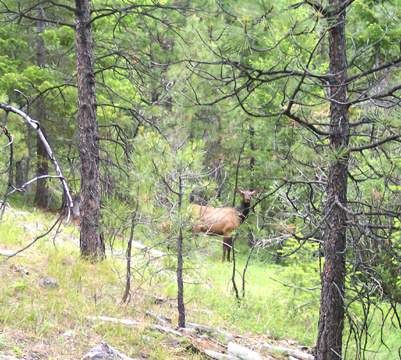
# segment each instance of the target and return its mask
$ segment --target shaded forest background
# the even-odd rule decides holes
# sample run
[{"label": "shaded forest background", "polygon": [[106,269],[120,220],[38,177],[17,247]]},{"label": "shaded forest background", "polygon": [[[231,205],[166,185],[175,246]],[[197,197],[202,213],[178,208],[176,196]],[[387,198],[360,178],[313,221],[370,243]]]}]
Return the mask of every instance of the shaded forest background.
[{"label": "shaded forest background", "polygon": [[[390,325],[399,330],[401,325],[397,310],[401,301],[400,224],[400,99],[400,1],[283,1],[278,4],[270,1],[217,2],[45,1],[9,1],[1,1],[0,56],[0,100],[3,109],[1,147],[1,175],[3,203],[20,193],[35,207],[54,209],[73,207],[68,194],[54,171],[46,149],[33,126],[6,109],[10,104],[39,122],[72,193],[75,204],[70,215],[79,219],[82,257],[104,259],[106,249],[128,251],[134,238],[148,246],[177,252],[178,282],[183,270],[182,259],[193,251],[191,229],[190,202],[218,207],[235,205],[236,188],[260,190],[250,215],[236,240],[247,244],[248,261],[286,265],[302,262],[306,276],[321,290],[320,311],[315,354],[317,359],[345,359],[351,342],[362,359],[369,347],[369,324],[376,311],[382,314],[382,330]],[[127,262],[127,285],[131,280],[131,263]],[[186,325],[182,299],[180,323]]]}]

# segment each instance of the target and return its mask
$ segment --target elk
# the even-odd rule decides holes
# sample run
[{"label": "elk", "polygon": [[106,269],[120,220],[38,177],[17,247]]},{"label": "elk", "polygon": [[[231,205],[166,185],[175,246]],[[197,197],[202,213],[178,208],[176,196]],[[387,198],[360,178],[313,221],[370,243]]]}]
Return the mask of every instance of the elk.
[{"label": "elk", "polygon": [[250,191],[246,191],[239,189],[235,190],[242,196],[241,204],[237,207],[229,207],[215,208],[207,206],[197,205],[193,205],[193,213],[201,223],[193,226],[193,229],[196,234],[203,232],[208,235],[223,235],[223,253],[222,262],[224,262],[226,253],[227,253],[227,261],[230,262],[230,253],[232,245],[232,234],[246,219],[250,210],[250,204],[253,196],[260,192],[258,190]]}]

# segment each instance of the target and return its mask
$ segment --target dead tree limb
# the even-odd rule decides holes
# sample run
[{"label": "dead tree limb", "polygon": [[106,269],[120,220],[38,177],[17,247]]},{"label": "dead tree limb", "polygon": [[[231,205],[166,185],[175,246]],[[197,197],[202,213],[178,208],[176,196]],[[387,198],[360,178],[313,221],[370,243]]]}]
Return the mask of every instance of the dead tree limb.
[{"label": "dead tree limb", "polygon": [[13,106],[2,103],[0,103],[0,108],[6,111],[7,113],[10,112],[14,113],[20,116],[27,121],[30,126],[36,131],[38,136],[42,142],[57,173],[62,183],[63,188],[66,196],[67,202],[67,223],[70,217],[73,206],[73,202],[71,194],[67,182],[64,177],[60,167],[49,144],[46,139],[42,131],[40,126],[40,122],[32,118],[27,114],[21,110]]}]

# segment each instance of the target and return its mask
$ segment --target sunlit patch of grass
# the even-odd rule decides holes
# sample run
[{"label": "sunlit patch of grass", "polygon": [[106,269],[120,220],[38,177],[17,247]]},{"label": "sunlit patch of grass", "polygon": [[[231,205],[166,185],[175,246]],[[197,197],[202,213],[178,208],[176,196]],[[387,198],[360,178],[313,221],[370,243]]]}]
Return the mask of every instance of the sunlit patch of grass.
[{"label": "sunlit patch of grass", "polygon": [[[310,300],[307,296],[303,298],[297,293],[290,297],[284,286],[270,279],[270,274],[274,274],[277,267],[273,265],[261,265],[253,262],[249,265],[246,273],[245,296],[243,297],[241,276],[245,264],[244,260],[238,260],[236,266],[240,273],[236,275],[236,285],[239,291],[240,301],[236,299],[232,281],[232,265],[227,263],[204,259],[201,269],[203,281],[193,286],[186,286],[186,297],[190,311],[198,309],[198,311],[194,311],[200,322],[204,322],[216,327],[225,328],[234,332],[244,332],[269,336],[273,338],[288,338],[297,339],[305,345],[314,345],[317,328],[317,315],[318,303],[313,303],[297,310],[296,306],[307,304]],[[305,323],[308,327],[308,331],[305,331]],[[284,283],[287,279],[281,279]],[[171,294],[175,291],[170,289]]]}]

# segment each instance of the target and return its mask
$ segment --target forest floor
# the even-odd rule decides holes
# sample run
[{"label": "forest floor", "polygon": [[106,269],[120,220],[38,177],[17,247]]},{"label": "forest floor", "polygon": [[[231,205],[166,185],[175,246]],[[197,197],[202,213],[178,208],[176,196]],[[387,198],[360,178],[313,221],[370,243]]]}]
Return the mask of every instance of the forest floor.
[{"label": "forest floor", "polygon": [[[190,266],[198,268],[197,275],[191,274],[186,279],[197,283],[196,287],[188,286],[186,301],[186,317],[188,329],[178,329],[175,277],[172,264],[163,259],[145,263],[142,259],[135,262],[131,296],[125,304],[121,300],[125,284],[124,263],[118,255],[109,253],[107,260],[97,264],[91,264],[81,260],[79,256],[79,234],[76,226],[69,226],[55,239],[50,235],[37,240],[35,244],[15,257],[0,256],[2,262],[0,272],[0,359],[82,359],[93,347],[105,342],[121,353],[136,359],[210,359],[209,350],[226,355],[228,346],[236,344],[258,353],[263,359],[288,359],[282,353],[265,349],[264,344],[299,350],[308,350],[300,340],[289,340],[285,333],[267,328],[265,317],[268,309],[255,298],[239,305],[229,289],[231,264],[220,264],[217,259],[213,262],[197,258]],[[21,249],[51,226],[55,214],[9,208],[6,212],[0,228],[0,250],[6,253]],[[212,266],[219,275],[224,274],[223,280],[215,280],[213,273],[200,271],[205,268],[209,271]]]}]

